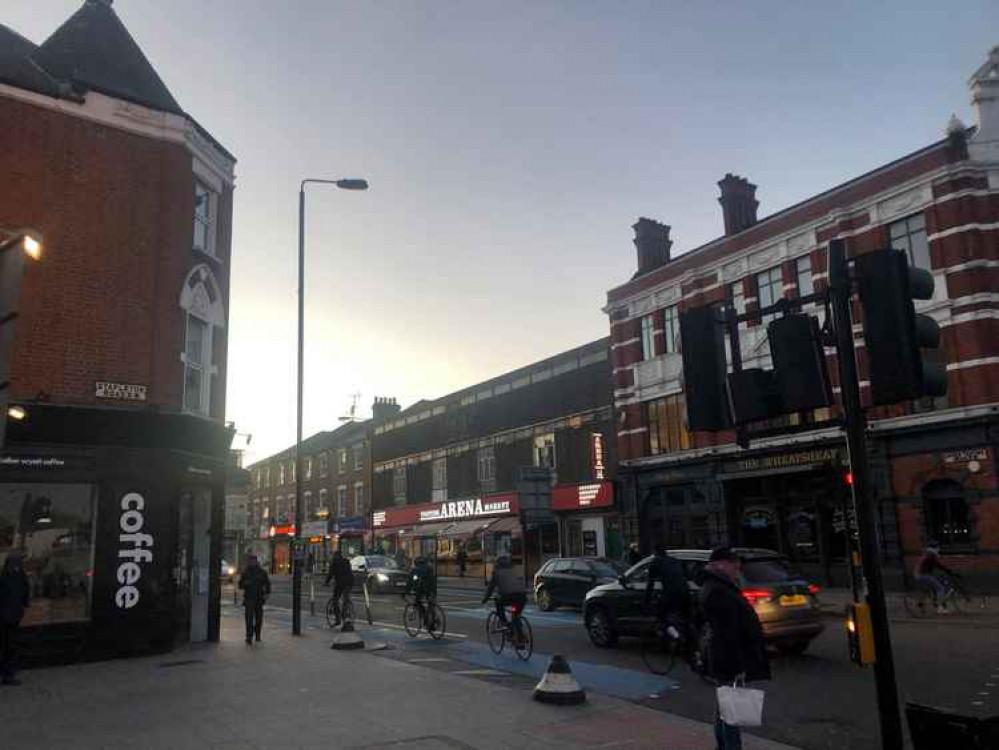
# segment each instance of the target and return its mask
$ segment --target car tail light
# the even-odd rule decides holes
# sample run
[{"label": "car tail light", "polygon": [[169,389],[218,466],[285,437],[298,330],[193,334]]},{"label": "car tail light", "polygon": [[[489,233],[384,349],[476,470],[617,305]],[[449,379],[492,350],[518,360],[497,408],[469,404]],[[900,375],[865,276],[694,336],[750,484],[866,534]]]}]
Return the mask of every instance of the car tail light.
[{"label": "car tail light", "polygon": [[511,611],[514,617],[519,616],[522,608],[520,604],[514,603],[511,606]]},{"label": "car tail light", "polygon": [[821,589],[818,585],[814,584],[810,584],[808,587],[809,594],[815,595],[819,593]]},{"label": "car tail light", "polygon": [[771,598],[771,594],[769,591],[760,589],[747,589],[742,592],[742,595],[748,600],[751,605],[755,605],[759,603],[764,603]]}]

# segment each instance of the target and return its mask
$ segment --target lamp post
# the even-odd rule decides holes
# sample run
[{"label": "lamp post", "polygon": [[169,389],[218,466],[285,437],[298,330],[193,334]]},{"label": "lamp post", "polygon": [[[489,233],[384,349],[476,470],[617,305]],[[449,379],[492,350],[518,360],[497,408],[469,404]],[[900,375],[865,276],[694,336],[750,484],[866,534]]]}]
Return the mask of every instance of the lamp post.
[{"label": "lamp post", "polygon": [[302,443],[303,423],[304,332],[304,321],[305,189],[307,184],[319,184],[332,185],[345,190],[365,190],[369,187],[365,179],[351,179],[329,180],[307,178],[300,183],[298,223],[298,337],[297,360],[297,420],[295,466],[295,515],[293,545],[293,575],[292,588],[293,608],[292,635],[301,635],[302,562],[299,548],[304,514],[302,489],[303,469]]}]

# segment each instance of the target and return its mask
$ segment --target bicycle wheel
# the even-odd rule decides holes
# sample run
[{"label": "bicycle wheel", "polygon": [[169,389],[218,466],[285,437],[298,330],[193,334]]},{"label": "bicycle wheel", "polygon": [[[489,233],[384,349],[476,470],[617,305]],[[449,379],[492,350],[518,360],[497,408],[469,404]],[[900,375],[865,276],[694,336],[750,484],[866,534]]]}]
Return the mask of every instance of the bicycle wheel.
[{"label": "bicycle wheel", "polygon": [[496,613],[497,612],[490,612],[487,618],[486,625],[487,640],[491,650],[496,654],[500,654],[504,648],[507,633],[506,628]]},{"label": "bicycle wheel", "polygon": [[337,622],[335,614],[335,600],[331,597],[327,601],[325,609],[325,615],[328,627],[332,628],[336,626]]},{"label": "bicycle wheel", "polygon": [[906,591],[904,598],[904,607],[908,614],[913,617],[920,618],[931,616],[935,611],[931,595],[924,591]]},{"label": "bicycle wheel", "polygon": [[349,622],[353,623],[355,615],[353,601],[347,597],[343,602],[341,608],[341,622]]},{"label": "bicycle wheel", "polygon": [[656,630],[649,630],[642,636],[642,657],[645,664],[651,673],[663,676],[669,674],[675,663],[677,643],[674,639],[665,638]]},{"label": "bicycle wheel", "polygon": [[521,615],[513,622],[513,644],[515,652],[521,660],[526,661],[532,656],[534,646],[532,629],[528,620]]},{"label": "bicycle wheel", "polygon": [[429,619],[427,626],[428,633],[436,640],[440,640],[444,637],[446,630],[446,618],[444,610],[438,604],[434,603],[428,610],[427,615]]},{"label": "bicycle wheel", "polygon": [[404,610],[403,619],[404,628],[408,635],[415,638],[419,633],[422,626],[422,617],[419,607],[412,603],[407,603]]},{"label": "bicycle wheel", "polygon": [[963,614],[968,607],[969,601],[967,595],[960,591],[954,591],[944,599],[945,604],[948,609],[954,613]]}]

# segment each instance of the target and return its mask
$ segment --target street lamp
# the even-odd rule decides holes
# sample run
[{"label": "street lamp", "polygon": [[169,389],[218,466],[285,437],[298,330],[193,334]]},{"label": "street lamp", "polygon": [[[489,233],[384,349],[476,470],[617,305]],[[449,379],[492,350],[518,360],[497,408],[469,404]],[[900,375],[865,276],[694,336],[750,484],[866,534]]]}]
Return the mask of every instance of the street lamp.
[{"label": "street lamp", "polygon": [[359,191],[368,189],[368,182],[363,179],[351,179],[329,180],[307,178],[300,183],[299,203],[298,260],[298,339],[297,362],[297,421],[295,467],[295,506],[293,570],[292,592],[293,608],[292,634],[301,635],[301,616],[302,570],[299,548],[304,514],[302,485],[303,473],[302,436],[303,430],[303,387],[304,365],[304,269],[305,247],[304,231],[305,227],[305,189],[307,184],[319,184],[332,185],[345,190]]}]

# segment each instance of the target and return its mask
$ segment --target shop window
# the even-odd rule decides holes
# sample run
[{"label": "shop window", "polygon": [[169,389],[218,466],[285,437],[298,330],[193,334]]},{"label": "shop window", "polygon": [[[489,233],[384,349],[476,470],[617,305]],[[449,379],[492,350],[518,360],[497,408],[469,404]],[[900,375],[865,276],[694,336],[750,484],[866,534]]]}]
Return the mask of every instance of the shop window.
[{"label": "shop window", "polygon": [[650,450],[653,455],[689,449],[692,445],[688,429],[684,394],[676,394],[648,402],[646,406],[647,410],[650,440]]},{"label": "shop window", "polygon": [[0,566],[10,554],[20,554],[23,559],[23,567],[29,581],[31,601],[21,625],[27,626],[86,620],[90,618],[94,560],[95,494],[92,486],[77,484],[6,484],[0,497]]},{"label": "shop window", "polygon": [[654,338],[654,326],[655,316],[651,314],[641,317],[641,342],[642,346],[643,360],[647,361],[655,357]]},{"label": "shop window", "polygon": [[393,496],[394,500],[397,505],[405,504],[407,499],[407,487],[406,466],[398,466],[393,471]]},{"label": "shop window", "polygon": [[435,502],[442,502],[447,500],[447,461],[446,456],[433,460],[432,469],[432,500]]},{"label": "shop window", "polygon": [[545,434],[536,436],[534,440],[534,462],[536,467],[554,470],[556,465],[555,437],[554,433],[547,433]]},{"label": "shop window", "polygon": [[937,480],[926,485],[923,490],[924,509],[927,539],[938,541],[942,549],[968,548],[973,542],[973,516],[966,500],[964,491],[960,484],[952,480]]}]

